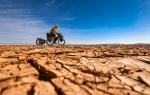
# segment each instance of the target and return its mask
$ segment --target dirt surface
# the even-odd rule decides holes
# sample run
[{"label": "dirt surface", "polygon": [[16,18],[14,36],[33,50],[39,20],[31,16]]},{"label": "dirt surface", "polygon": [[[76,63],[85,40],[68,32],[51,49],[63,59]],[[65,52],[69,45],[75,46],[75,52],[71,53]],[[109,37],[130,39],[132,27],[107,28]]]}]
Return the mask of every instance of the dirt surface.
[{"label": "dirt surface", "polygon": [[45,46],[27,45],[0,45],[0,95],[150,95],[150,45],[73,45],[59,46],[57,45],[53,46],[49,46],[43,45]]}]

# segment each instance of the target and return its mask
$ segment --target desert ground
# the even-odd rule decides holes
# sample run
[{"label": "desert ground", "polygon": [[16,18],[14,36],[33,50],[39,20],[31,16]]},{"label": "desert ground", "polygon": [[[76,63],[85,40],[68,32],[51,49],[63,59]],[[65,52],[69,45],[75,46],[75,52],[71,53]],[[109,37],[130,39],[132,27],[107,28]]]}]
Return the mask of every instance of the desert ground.
[{"label": "desert ground", "polygon": [[150,45],[70,45],[60,46],[56,45],[52,46],[42,45],[44,46],[30,45],[0,45],[0,95],[150,95]]}]

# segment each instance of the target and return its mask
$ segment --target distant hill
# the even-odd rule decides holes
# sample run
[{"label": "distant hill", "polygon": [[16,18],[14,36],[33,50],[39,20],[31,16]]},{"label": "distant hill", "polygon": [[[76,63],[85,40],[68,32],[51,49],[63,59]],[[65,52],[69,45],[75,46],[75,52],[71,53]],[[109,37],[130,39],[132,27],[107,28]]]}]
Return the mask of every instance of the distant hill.
[{"label": "distant hill", "polygon": [[150,44],[150,43],[134,43],[138,45]]}]

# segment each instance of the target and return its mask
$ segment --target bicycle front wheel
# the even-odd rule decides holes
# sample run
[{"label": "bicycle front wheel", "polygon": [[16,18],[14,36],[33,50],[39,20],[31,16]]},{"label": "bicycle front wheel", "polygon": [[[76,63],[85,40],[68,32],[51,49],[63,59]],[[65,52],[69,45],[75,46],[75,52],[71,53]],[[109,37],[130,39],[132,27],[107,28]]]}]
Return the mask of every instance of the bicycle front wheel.
[{"label": "bicycle front wheel", "polygon": [[64,45],[65,44],[65,40],[64,39],[62,40],[58,39],[58,44],[60,45]]}]

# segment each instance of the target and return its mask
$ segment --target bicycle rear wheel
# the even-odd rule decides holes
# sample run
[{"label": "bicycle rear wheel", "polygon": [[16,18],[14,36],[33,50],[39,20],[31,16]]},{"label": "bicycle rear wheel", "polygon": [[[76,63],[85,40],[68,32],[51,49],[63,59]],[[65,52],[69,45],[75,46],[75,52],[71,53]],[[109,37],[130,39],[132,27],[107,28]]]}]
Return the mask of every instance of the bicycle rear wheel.
[{"label": "bicycle rear wheel", "polygon": [[39,45],[43,45],[44,43],[41,39],[37,38],[36,40],[36,44]]}]

